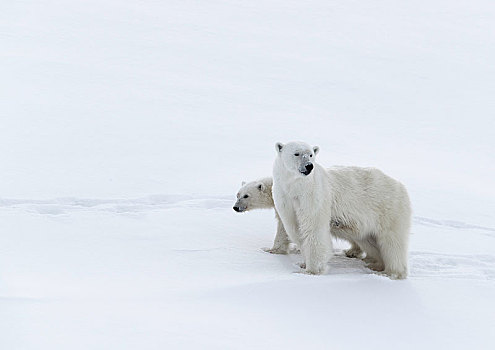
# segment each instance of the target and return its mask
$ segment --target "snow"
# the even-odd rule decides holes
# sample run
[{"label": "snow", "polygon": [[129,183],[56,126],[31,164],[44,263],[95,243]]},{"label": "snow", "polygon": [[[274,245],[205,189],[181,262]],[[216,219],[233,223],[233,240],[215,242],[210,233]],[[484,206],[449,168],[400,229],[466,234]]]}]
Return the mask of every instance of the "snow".
[{"label": "snow", "polygon": [[[384,0],[367,3],[355,1],[162,1],[22,1],[1,4],[0,16],[0,165],[0,349],[125,349],[204,348],[219,349],[290,348],[340,349],[359,346],[373,349],[494,348],[495,276],[495,158],[494,115],[495,7],[490,0],[397,2]],[[237,214],[231,209],[239,183],[270,175],[276,141],[300,140],[320,146],[319,162],[323,165],[375,166],[403,182],[410,191],[414,213],[410,252],[410,278],[395,282],[369,271],[361,261],[343,257],[344,242],[338,242],[326,276],[309,276],[298,273],[299,255],[275,256],[261,250],[271,245],[276,226],[271,210]]]}]

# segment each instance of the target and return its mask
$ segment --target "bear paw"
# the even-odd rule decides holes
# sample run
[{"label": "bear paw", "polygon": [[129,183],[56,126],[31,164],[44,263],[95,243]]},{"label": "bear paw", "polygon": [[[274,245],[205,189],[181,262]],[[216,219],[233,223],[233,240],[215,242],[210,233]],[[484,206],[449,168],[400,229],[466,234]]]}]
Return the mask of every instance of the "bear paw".
[{"label": "bear paw", "polygon": [[372,270],[379,272],[383,271],[384,269],[384,264],[381,262],[372,262],[374,263],[370,263],[366,266]]},{"label": "bear paw", "polygon": [[310,266],[306,265],[305,273],[315,275],[325,274],[327,268],[326,264],[312,264],[312,266]]},{"label": "bear paw", "polygon": [[271,248],[262,248],[262,250],[271,254],[280,254],[284,255],[288,254],[287,249],[287,248],[278,247],[275,247]]},{"label": "bear paw", "polygon": [[407,271],[387,271],[387,270],[383,272],[386,275],[391,279],[393,280],[397,280],[406,279],[407,277]]},{"label": "bear paw", "polygon": [[358,248],[353,248],[349,249],[344,251],[344,252],[347,257],[352,258],[360,258],[361,254],[362,254],[362,250]]}]

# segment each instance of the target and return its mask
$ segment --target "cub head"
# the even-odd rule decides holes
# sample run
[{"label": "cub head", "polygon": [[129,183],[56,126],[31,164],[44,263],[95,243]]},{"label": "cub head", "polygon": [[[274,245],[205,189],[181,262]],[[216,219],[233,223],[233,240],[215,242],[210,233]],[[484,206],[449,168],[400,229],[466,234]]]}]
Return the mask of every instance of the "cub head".
[{"label": "cub head", "polygon": [[273,184],[271,177],[263,180],[255,181],[247,183],[243,182],[242,185],[237,194],[237,200],[232,208],[237,212],[241,212],[248,211],[253,209],[272,208],[274,207],[273,199],[271,191],[272,189],[272,182]]},{"label": "cub head", "polygon": [[304,176],[308,176],[313,171],[316,155],[319,150],[318,146],[311,147],[311,146],[303,142],[290,142],[285,145],[279,142],[277,142],[275,147],[278,156],[287,170],[296,174]]}]

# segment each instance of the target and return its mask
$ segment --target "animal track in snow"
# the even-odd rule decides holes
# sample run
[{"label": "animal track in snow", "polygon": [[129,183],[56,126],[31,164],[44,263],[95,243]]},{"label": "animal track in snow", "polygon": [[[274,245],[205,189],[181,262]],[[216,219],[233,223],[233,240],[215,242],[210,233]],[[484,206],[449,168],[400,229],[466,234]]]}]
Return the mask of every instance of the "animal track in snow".
[{"label": "animal track in snow", "polygon": [[439,220],[428,218],[415,216],[412,221],[416,224],[426,226],[439,226],[452,228],[457,229],[474,229],[495,232],[495,228],[493,228],[477,225],[470,224],[458,221],[450,220]]},{"label": "animal track in snow", "polygon": [[465,279],[488,280],[495,280],[495,256],[487,255],[459,255],[422,252],[418,252],[412,251],[409,256],[410,272],[410,277],[424,278],[435,277],[451,279]]},{"label": "animal track in snow", "polygon": [[112,212],[120,214],[131,213],[137,213],[155,210],[175,208],[201,208],[205,209],[230,208],[233,202],[232,196],[219,197],[203,196],[196,197],[184,195],[153,195],[150,196],[132,199],[108,199],[68,198],[61,198],[46,200],[22,199],[0,199],[0,208],[4,208],[17,209],[33,213],[48,215],[59,215],[79,211],[91,211]]}]

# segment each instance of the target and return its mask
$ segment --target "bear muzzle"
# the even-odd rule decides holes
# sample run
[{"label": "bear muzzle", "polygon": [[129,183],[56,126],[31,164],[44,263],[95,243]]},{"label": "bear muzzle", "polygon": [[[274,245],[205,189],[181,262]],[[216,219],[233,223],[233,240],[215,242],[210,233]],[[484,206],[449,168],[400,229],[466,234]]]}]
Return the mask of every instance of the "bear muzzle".
[{"label": "bear muzzle", "polygon": [[238,204],[237,202],[233,207],[233,210],[240,213],[241,212],[242,212],[246,211],[247,207],[248,206]]},{"label": "bear muzzle", "polygon": [[301,173],[307,176],[308,175],[311,173],[314,167],[312,163],[309,163],[305,165],[303,170],[300,170]]}]

